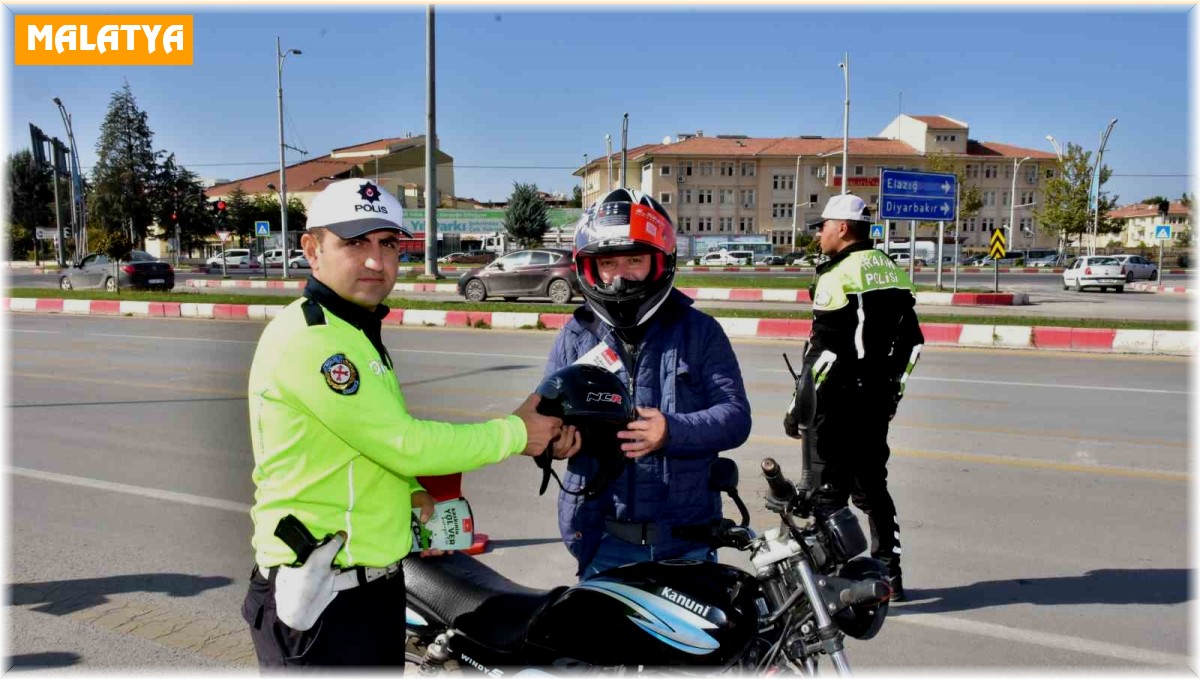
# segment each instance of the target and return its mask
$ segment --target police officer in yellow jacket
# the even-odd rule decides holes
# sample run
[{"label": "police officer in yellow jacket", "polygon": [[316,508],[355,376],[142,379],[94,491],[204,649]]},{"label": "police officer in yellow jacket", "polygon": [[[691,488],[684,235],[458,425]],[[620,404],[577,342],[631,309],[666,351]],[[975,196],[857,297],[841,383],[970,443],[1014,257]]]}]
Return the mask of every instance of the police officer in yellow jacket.
[{"label": "police officer in yellow jacket", "polygon": [[[532,395],[510,416],[478,424],[452,424],[416,419],[409,413],[380,332],[389,309],[381,303],[392,290],[398,271],[400,238],[410,237],[399,202],[370,180],[350,179],[332,183],[313,199],[301,245],[313,270],[302,297],[284,308],[262,333],[250,372],[248,392],[256,490],[252,515],[256,565],[243,607],[261,666],[352,665],[403,665],[405,588],[400,563],[411,551],[411,507],[420,506],[424,520],[432,511],[432,500],[414,477],[468,471],[519,454],[540,455],[560,432],[562,421],[536,414],[537,395]],[[281,518],[293,515],[314,537],[330,536],[305,558],[275,534]],[[554,452],[570,455],[578,436],[560,437]]]},{"label": "police officer in yellow jacket", "polygon": [[[888,428],[924,342],[915,311],[915,290],[909,275],[869,241],[870,214],[865,202],[856,196],[845,194],[830,198],[818,223],[820,249],[831,258],[817,267],[817,278],[811,290],[814,316],[809,347],[804,359],[804,369],[811,371],[816,388],[816,452],[811,464],[816,489],[813,495],[814,511],[826,515],[847,505],[848,498],[868,516],[872,538],[872,555],[888,565],[894,601],[906,598],[902,582],[900,531],[894,503],[887,487]],[[784,419],[789,434],[796,435],[794,423]]]}]

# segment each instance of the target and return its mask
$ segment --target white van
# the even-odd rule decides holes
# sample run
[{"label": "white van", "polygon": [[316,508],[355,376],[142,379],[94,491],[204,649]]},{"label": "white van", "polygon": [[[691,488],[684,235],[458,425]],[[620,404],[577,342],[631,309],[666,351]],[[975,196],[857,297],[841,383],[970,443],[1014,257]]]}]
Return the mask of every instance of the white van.
[{"label": "white van", "polygon": [[220,252],[211,257],[206,261],[206,265],[212,267],[218,267],[222,266],[223,258],[225,266],[246,266],[257,262],[257,259],[252,256],[249,249],[240,248],[226,249],[223,253]]},{"label": "white van", "polygon": [[[266,251],[263,256],[263,261],[269,266],[280,266],[283,258],[283,249],[272,249]],[[290,249],[288,257],[289,261],[304,254],[301,249]]]}]

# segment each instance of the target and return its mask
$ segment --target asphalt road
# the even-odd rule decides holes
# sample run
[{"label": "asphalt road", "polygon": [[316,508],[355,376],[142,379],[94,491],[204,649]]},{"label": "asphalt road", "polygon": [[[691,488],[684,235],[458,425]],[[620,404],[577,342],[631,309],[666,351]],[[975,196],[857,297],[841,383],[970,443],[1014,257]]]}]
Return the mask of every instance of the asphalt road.
[{"label": "asphalt road", "polygon": [[[900,510],[907,583],[914,601],[895,608],[879,638],[848,644],[849,657],[858,670],[1014,668],[1043,671],[1082,668],[1183,670],[1188,640],[1188,361],[1170,358],[933,349],[926,351],[893,427],[892,488]],[[253,653],[239,610],[252,559],[248,510],[253,494],[244,384],[261,323],[11,314],[11,467],[9,665],[105,669],[252,669]],[[552,332],[412,328],[383,331],[408,400],[419,416],[464,422],[506,414],[539,382]],[[530,460],[515,459],[466,476],[464,485],[480,530],[491,535],[493,550],[481,559],[521,584],[543,587],[571,582],[574,565],[556,535],[554,495],[536,496],[539,475]],[[736,347],[756,417],[750,442],[729,454],[742,467],[742,491],[759,531],[770,526],[755,465],[770,454],[790,472],[797,453],[778,423],[791,389],[780,352],[797,350],[793,342],[737,341]],[[744,555],[726,550],[723,561],[744,566]]]}]

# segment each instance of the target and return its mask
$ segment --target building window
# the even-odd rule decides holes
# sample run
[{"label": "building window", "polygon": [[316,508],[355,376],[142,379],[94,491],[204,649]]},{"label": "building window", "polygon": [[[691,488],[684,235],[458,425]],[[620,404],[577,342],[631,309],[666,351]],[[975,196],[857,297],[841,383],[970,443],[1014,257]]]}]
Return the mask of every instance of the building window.
[{"label": "building window", "polygon": [[1047,169],[1045,172],[1045,178],[1048,179],[1053,179],[1054,177],[1054,170],[1052,169]]},{"label": "building window", "polygon": [[692,189],[681,189],[681,200],[683,204],[692,204],[692,196],[693,194]]},{"label": "building window", "polygon": [[672,194],[668,192],[661,192],[660,195],[659,202],[666,205],[671,203]]},{"label": "building window", "polygon": [[794,206],[792,203],[774,203],[772,207],[772,216],[776,219],[787,219],[792,217]]},{"label": "building window", "polygon": [[739,232],[746,233],[750,233],[754,232],[754,217],[741,217],[739,220]]},{"label": "building window", "polygon": [[979,175],[979,169],[978,165],[968,164],[966,167],[966,177],[972,179],[977,179]]},{"label": "building window", "polygon": [[701,217],[697,219],[698,224],[698,228],[697,230],[702,232],[705,231],[712,232],[712,217]]},{"label": "building window", "polygon": [[870,204],[873,205],[877,205],[879,197],[878,194],[872,194],[870,198]]},{"label": "building window", "polygon": [[713,173],[713,161],[700,161],[700,176],[711,176]]},{"label": "building window", "polygon": [[754,163],[750,162],[741,162],[741,176],[746,177],[755,177],[755,167]]},{"label": "building window", "polygon": [[1023,233],[1032,234],[1033,230],[1032,218],[1028,217],[1022,217],[1019,222],[1019,227]]},{"label": "building window", "polygon": [[973,217],[966,219],[965,230],[969,232],[974,232],[976,229],[976,218]]},{"label": "building window", "polygon": [[794,186],[794,176],[790,174],[777,174],[773,176],[773,190],[793,190]]},{"label": "building window", "polygon": [[721,217],[720,220],[719,230],[722,232],[732,232],[733,228],[733,217]]},{"label": "building window", "polygon": [[996,195],[995,191],[984,191],[983,194],[983,206],[988,207],[995,206],[996,202]]},{"label": "building window", "polygon": [[719,199],[721,205],[732,205],[734,201],[734,189],[721,189]]},{"label": "building window", "polygon": [[855,176],[863,176],[865,172],[865,166],[859,165],[854,167],[854,172]]},{"label": "building window", "polygon": [[988,232],[992,232],[995,228],[995,222],[994,218],[981,218],[981,231]]},{"label": "building window", "polygon": [[1009,192],[1005,191],[1002,194],[1002,206],[1009,206],[1010,200]]},{"label": "building window", "polygon": [[1005,179],[1012,179],[1012,165],[1005,165]]},{"label": "building window", "polygon": [[727,177],[734,177],[734,163],[730,162],[722,161],[720,164],[720,176]]},{"label": "building window", "polygon": [[1031,192],[1022,192],[1020,198],[1021,198],[1020,205],[1029,205],[1033,203],[1035,199],[1035,193],[1030,191]]},{"label": "building window", "polygon": [[1031,184],[1035,184],[1037,181],[1037,170],[1036,166],[1028,168],[1026,175],[1026,183]]},{"label": "building window", "polygon": [[670,173],[671,167],[668,165],[664,165],[660,167],[660,176],[669,176],[671,172]]},{"label": "building window", "polygon": [[693,172],[693,165],[692,161],[682,161],[680,164],[680,174],[683,176],[692,176]]},{"label": "building window", "polygon": [[834,176],[837,177],[842,176],[842,166],[837,164],[834,168],[835,172],[834,171]]},{"label": "building window", "polygon": [[755,205],[756,191],[753,189],[743,189],[741,192],[741,203],[744,208],[753,208]]},{"label": "building window", "polygon": [[697,204],[711,204],[713,198],[712,189],[697,189]]},{"label": "building window", "polygon": [[997,165],[984,165],[984,179],[993,179],[997,177]]},{"label": "building window", "polygon": [[813,206],[817,205],[818,199],[818,194],[809,194],[808,201],[809,205]]},{"label": "building window", "polygon": [[679,221],[680,221],[680,227],[683,231],[690,232],[692,231],[692,217],[681,217]]}]

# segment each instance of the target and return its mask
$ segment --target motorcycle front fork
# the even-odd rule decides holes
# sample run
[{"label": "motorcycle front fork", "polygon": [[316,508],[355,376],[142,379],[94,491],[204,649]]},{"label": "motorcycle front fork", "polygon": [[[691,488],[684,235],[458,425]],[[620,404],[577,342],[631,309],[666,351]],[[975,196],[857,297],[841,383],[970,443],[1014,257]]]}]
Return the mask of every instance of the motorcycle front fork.
[{"label": "motorcycle front fork", "polygon": [[[821,641],[823,649],[832,660],[839,676],[848,676],[852,673],[845,654],[840,631],[830,616],[830,610],[837,610],[833,604],[825,602],[817,581],[818,576],[814,574],[807,560],[801,559],[794,565],[812,607],[817,625],[817,634]],[[806,670],[810,664],[815,675],[815,662],[810,658],[805,658]]]}]

